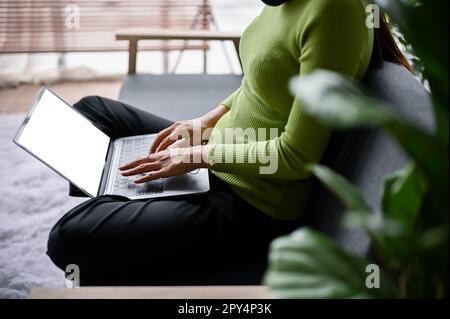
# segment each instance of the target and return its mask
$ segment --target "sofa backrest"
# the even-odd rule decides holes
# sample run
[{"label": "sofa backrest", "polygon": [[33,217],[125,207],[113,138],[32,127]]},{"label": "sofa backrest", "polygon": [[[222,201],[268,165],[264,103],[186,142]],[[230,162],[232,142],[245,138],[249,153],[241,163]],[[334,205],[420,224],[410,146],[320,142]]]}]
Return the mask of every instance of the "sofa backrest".
[{"label": "sofa backrest", "polygon": [[[332,168],[352,181],[362,193],[367,202],[376,212],[380,212],[381,193],[385,175],[404,167],[408,160],[407,156],[391,137],[381,130],[360,130],[348,132],[341,131],[333,134],[323,160],[324,164]],[[430,96],[421,83],[408,71],[402,66],[386,62],[382,68],[369,71],[363,82],[367,89],[376,97],[385,101],[401,114],[431,132],[434,127],[434,118]],[[344,209],[341,204],[315,180],[311,200],[305,218],[305,223],[327,234],[333,238],[346,249],[361,255],[367,255],[370,249],[370,240],[364,232],[342,226],[341,219]]]}]

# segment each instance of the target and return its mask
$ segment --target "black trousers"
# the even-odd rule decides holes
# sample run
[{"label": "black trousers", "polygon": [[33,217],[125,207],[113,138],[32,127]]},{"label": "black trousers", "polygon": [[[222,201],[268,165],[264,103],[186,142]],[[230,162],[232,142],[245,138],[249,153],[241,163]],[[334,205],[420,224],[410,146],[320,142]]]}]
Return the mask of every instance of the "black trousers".
[{"label": "black trousers", "polygon": [[[102,196],[88,200],[66,213],[50,231],[47,254],[56,265],[63,270],[70,264],[76,264],[80,267],[81,285],[133,285],[188,284],[204,283],[210,275],[241,267],[246,263],[255,260],[266,259],[268,245],[274,237],[290,231],[297,225],[291,222],[275,220],[244,201],[229,188],[226,184],[210,173],[211,190],[205,194],[146,200],[131,200],[118,196]],[[73,105],[112,138],[143,134],[156,133],[169,126],[172,122],[119,102],[91,95]],[[71,194],[75,195],[78,191],[71,186]]]}]

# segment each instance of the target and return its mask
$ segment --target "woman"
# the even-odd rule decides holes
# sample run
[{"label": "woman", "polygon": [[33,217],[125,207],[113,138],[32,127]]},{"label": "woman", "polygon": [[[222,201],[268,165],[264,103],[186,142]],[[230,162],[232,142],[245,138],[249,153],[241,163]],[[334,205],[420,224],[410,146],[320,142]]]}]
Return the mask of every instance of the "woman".
[{"label": "woman", "polygon": [[[203,133],[210,134],[207,145],[192,140],[183,148],[177,138],[187,132],[193,134],[195,121],[171,122],[122,103],[98,97],[85,97],[74,106],[98,125],[112,138],[160,132],[150,148],[149,156],[128,164],[121,168],[123,176],[136,176],[136,184],[159,178],[181,174],[200,168],[210,168],[211,191],[202,195],[140,201],[133,201],[117,196],[103,196],[89,200],[69,211],[52,229],[48,245],[48,255],[62,270],[69,264],[77,264],[80,268],[82,284],[106,285],[111,284],[168,284],[194,283],[221,268],[239,266],[247,260],[265,258],[268,244],[274,237],[292,230],[298,223],[308,198],[309,174],[305,169],[305,163],[320,161],[331,132],[302,112],[301,102],[289,93],[287,83],[292,76],[309,74],[317,69],[329,69],[360,80],[372,64],[377,67],[384,59],[409,66],[395,44],[383,18],[381,28],[374,31],[366,27],[365,5],[363,0],[308,0],[266,1],[266,7],[243,33],[240,50],[244,76],[241,87],[213,110],[197,120]],[[261,170],[265,163],[261,158],[268,153],[276,163],[275,169],[269,172]],[[227,129],[238,129],[231,138],[223,140]],[[173,161],[173,154],[184,156],[189,161]],[[246,133],[248,129],[258,130],[258,136]],[[278,131],[278,136],[270,136],[269,131]]]}]

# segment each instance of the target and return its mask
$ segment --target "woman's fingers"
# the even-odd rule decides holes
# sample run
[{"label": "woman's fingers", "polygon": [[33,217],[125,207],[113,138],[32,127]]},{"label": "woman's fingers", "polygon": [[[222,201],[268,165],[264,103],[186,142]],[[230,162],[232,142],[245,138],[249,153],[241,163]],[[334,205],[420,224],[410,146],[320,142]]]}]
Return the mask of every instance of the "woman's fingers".
[{"label": "woman's fingers", "polygon": [[150,161],[149,157],[144,157],[146,158],[141,158],[126,164],[122,165],[119,169],[122,170],[122,171],[131,169],[142,164],[146,163]]},{"label": "woman's fingers", "polygon": [[162,140],[166,138],[173,130],[175,126],[175,124],[174,124],[169,127],[159,132],[152,144],[151,143],[150,149],[150,153],[155,153],[155,152],[157,148],[160,144]]},{"label": "woman's fingers", "polygon": [[153,171],[158,170],[162,167],[161,166],[158,162],[154,162],[152,163],[145,163],[140,165],[136,167],[122,172],[122,175],[125,176],[131,176],[135,175],[149,172]]},{"label": "woman's fingers", "polygon": [[152,172],[142,177],[135,180],[134,183],[139,184],[154,180],[161,178],[167,177],[167,173],[165,170],[161,169],[160,170]]},{"label": "woman's fingers", "polygon": [[161,141],[157,148],[155,149],[155,153],[165,150],[165,149],[176,141],[171,138],[171,135],[169,135]]},{"label": "woman's fingers", "polygon": [[186,148],[192,146],[188,143],[190,142],[185,140],[187,139],[183,138],[176,141],[168,147],[167,148],[167,149],[176,148]]},{"label": "woman's fingers", "polygon": [[180,140],[184,140],[185,139],[182,134],[180,134],[179,130],[174,130],[171,134],[161,141],[160,145],[156,148],[155,152],[158,152],[166,150],[169,146],[171,146],[175,143]]}]

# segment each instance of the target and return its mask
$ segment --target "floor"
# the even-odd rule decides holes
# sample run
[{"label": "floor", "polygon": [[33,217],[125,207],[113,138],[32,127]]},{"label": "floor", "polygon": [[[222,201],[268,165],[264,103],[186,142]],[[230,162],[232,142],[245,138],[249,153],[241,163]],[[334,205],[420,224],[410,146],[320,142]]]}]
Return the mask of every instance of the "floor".
[{"label": "floor", "polygon": [[29,290],[35,287],[65,287],[64,273],[52,263],[46,254],[47,242],[51,227],[69,210],[86,199],[68,198],[68,183],[47,167],[15,145],[12,140],[24,117],[23,113],[0,115],[0,257],[0,299],[7,298],[25,298],[28,294]]},{"label": "floor", "polygon": [[[122,81],[120,80],[104,80],[101,81],[66,82],[51,84],[47,86],[57,94],[64,97],[64,98],[68,103],[73,104],[81,98],[88,95],[98,95],[111,98],[116,98],[118,97]],[[15,88],[8,88],[0,89],[0,114],[11,113],[20,113],[27,112],[31,105],[40,86],[36,84],[24,84],[18,86]]]}]

